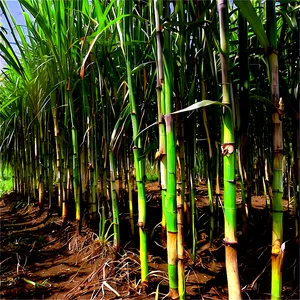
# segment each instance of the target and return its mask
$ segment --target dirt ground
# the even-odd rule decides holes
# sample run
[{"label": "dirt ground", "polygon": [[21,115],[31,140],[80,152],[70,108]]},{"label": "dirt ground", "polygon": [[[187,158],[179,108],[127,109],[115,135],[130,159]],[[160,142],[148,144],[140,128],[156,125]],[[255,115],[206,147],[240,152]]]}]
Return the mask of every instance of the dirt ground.
[{"label": "dirt ground", "polygon": [[[140,283],[140,269],[138,251],[138,239],[128,236],[128,223],[125,211],[120,213],[122,247],[117,254],[108,241],[100,242],[95,231],[83,226],[82,236],[75,237],[75,223],[69,222],[63,229],[59,216],[55,212],[49,217],[46,209],[42,214],[35,205],[28,205],[20,196],[12,194],[3,196],[0,202],[1,232],[0,273],[1,284],[0,291],[0,299],[162,299],[167,296],[168,288],[166,250],[160,243],[160,229],[158,225],[160,218],[160,191],[157,183],[147,184],[147,197],[149,261],[149,287],[146,294]],[[222,220],[222,203],[220,203],[220,222],[215,224],[215,239],[210,247],[209,238],[210,215],[209,211],[207,189],[205,185],[200,185],[197,191],[197,217],[198,238],[196,259],[193,264],[189,251],[191,244],[191,232],[187,231],[186,240],[186,281],[187,299],[227,299],[226,273],[225,269]],[[265,210],[265,196],[252,196],[253,209],[247,225],[247,239],[242,232],[243,221],[237,217],[239,243],[238,250],[241,285],[244,299],[270,299],[270,278],[271,224]],[[286,200],[284,200],[284,238],[286,249],[283,267],[283,299],[300,299],[299,288],[299,240],[294,238],[294,220]],[[238,207],[240,207],[240,195],[238,191]]]}]

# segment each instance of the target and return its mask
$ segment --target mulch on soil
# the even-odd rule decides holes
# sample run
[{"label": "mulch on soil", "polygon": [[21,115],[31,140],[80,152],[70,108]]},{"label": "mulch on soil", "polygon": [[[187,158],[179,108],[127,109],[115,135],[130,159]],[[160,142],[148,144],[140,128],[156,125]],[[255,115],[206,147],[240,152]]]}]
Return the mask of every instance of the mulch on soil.
[{"label": "mulch on soil", "polygon": [[[76,223],[69,222],[62,228],[61,220],[57,214],[48,215],[46,209],[42,214],[35,205],[28,205],[20,196],[13,194],[5,195],[0,201],[1,232],[0,273],[1,286],[0,299],[154,299],[157,295],[159,300],[167,296],[168,288],[166,250],[160,244],[159,220],[161,208],[158,183],[147,184],[148,201],[149,271],[149,287],[146,294],[140,282],[140,269],[137,238],[130,238],[125,230],[126,214],[121,215],[121,231],[123,247],[117,254],[108,240],[100,242],[96,233],[88,228],[83,226],[82,236],[76,236]],[[220,223],[219,235],[211,246],[208,239],[210,218],[207,191],[203,184],[197,192],[198,233],[197,256],[194,264],[189,253],[191,232],[187,232],[186,265],[186,281],[187,299],[227,299],[226,273],[224,259],[224,246],[222,242],[222,219]],[[241,234],[242,221],[238,219],[239,246],[238,251],[241,285],[244,299],[270,299],[270,277],[271,225],[264,209],[265,200],[263,196],[256,196],[251,199],[254,207],[248,225],[247,239]],[[299,288],[299,241],[293,238],[293,216],[287,209],[287,203],[284,201],[284,241],[286,241],[286,250],[283,268],[283,299],[300,299]]]}]

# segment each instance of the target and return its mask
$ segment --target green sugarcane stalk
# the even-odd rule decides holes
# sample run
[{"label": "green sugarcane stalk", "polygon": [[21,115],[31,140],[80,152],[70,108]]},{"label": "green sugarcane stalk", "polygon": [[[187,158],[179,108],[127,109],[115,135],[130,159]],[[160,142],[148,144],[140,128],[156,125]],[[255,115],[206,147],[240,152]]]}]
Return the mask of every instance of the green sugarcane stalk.
[{"label": "green sugarcane stalk", "polygon": [[125,14],[129,14],[130,16],[124,19],[124,30],[125,40],[127,44],[126,49],[126,59],[127,81],[129,92],[129,97],[131,112],[131,119],[133,134],[133,152],[138,194],[138,211],[139,213],[138,220],[140,243],[141,278],[142,284],[146,289],[148,286],[148,265],[147,242],[147,235],[145,230],[146,222],[146,194],[145,185],[143,179],[143,159],[140,154],[141,138],[138,134],[139,128],[139,118],[135,96],[135,92],[132,79],[132,69],[133,59],[131,42],[133,37],[133,1],[129,0],[125,2]]},{"label": "green sugarcane stalk", "polygon": [[[188,128],[193,128],[192,132],[190,134],[188,147],[189,159],[189,164],[190,168],[189,173],[190,197],[190,207],[191,219],[192,241],[192,257],[194,263],[196,259],[197,239],[197,225],[196,227],[197,219],[197,212],[195,200],[196,196],[196,186],[195,182],[196,174],[196,129],[195,131],[196,125],[196,120],[194,114],[193,114],[190,119],[189,123]],[[195,84],[192,84],[192,89],[194,85]]]},{"label": "green sugarcane stalk", "polygon": [[283,229],[283,209],[282,205],[283,185],[282,167],[283,155],[283,133],[282,129],[283,107],[283,103],[281,99],[279,99],[279,82],[278,69],[277,40],[276,14],[275,9],[275,0],[266,1],[267,23],[267,34],[271,47],[268,51],[269,74],[271,90],[271,98],[276,110],[272,113],[273,129],[273,174],[272,189],[273,193],[272,210],[272,249],[271,264],[272,268],[271,281],[271,296],[272,300],[281,299],[282,285],[282,268],[284,249],[282,249]]},{"label": "green sugarcane stalk", "polygon": [[[167,240],[168,262],[169,288],[169,297],[174,298],[178,298],[178,289],[177,254],[177,236],[178,232],[177,225],[176,193],[176,147],[174,129],[173,119],[172,115],[169,114],[165,115],[167,142],[167,189],[165,205],[165,210],[167,229]],[[167,88],[167,79],[166,81],[166,90]]]},{"label": "green sugarcane stalk", "polygon": [[48,151],[47,149],[48,155],[48,167],[47,165],[48,173],[48,187],[49,191],[48,198],[49,208],[48,215],[51,215],[52,213],[52,208],[53,210],[52,204],[53,186],[53,175],[54,177],[53,171],[53,167],[54,163],[53,154],[51,143],[51,137],[52,135],[50,131],[48,133],[48,146],[47,144]]},{"label": "green sugarcane stalk", "polygon": [[[90,220],[93,221],[93,216],[92,208],[93,210],[92,197],[92,192],[91,194],[92,188],[92,174],[91,169],[92,165],[91,156],[91,127],[90,123],[91,117],[91,113],[90,106],[88,102],[88,96],[87,91],[85,88],[84,79],[85,78],[81,77],[81,81],[82,105],[82,126],[84,130],[86,137],[86,143],[81,146],[84,152],[83,157],[80,161],[82,170],[82,176],[86,177],[82,177],[82,194],[86,199],[86,204],[88,207]],[[80,55],[82,61],[82,49]]]},{"label": "green sugarcane stalk", "polygon": [[[185,286],[185,263],[184,240],[184,211],[185,189],[185,174],[184,151],[184,125],[181,114],[176,116],[177,124],[178,139],[179,145],[179,150],[177,154],[177,190],[177,227],[178,233],[177,238],[178,280],[178,289],[179,297],[181,300],[185,299],[186,295]],[[175,10],[178,12],[179,28],[178,41],[179,53],[181,60],[181,66],[179,71],[180,75],[179,86],[179,92],[180,98],[179,100],[183,101],[184,97],[185,89],[185,68],[186,64],[185,49],[185,44],[184,20],[184,16],[185,12],[183,0],[181,0],[176,2]],[[180,109],[180,104],[177,100],[176,107],[178,109]]]},{"label": "green sugarcane stalk", "polygon": [[[167,190],[165,204],[165,211],[167,226],[167,240],[168,264],[169,286],[169,298],[178,298],[178,283],[177,260],[177,220],[176,197],[176,151],[175,132],[175,128],[172,115],[169,114],[173,111],[172,94],[172,79],[173,81],[171,46],[171,37],[170,32],[166,32],[164,36],[164,68],[165,88],[164,92],[166,109],[165,107],[166,116],[165,117],[167,144]],[[166,15],[170,14],[167,6],[166,11]]]},{"label": "green sugarcane stalk", "polygon": [[30,138],[31,138],[29,150],[29,158],[30,162],[29,167],[30,184],[31,192],[29,196],[28,194],[28,205],[30,204],[30,200],[33,195],[34,197],[35,191],[35,182],[34,178],[33,161],[33,144],[32,140],[34,139],[33,135],[31,134]]},{"label": "green sugarcane stalk", "polygon": [[207,172],[207,176],[208,194],[209,199],[210,217],[210,236],[209,234],[210,247],[212,246],[214,234],[214,213],[213,194],[213,188],[211,180],[212,176],[211,175],[211,171],[208,165]]},{"label": "green sugarcane stalk", "polygon": [[[178,235],[177,225],[176,190],[176,151],[175,128],[173,121],[173,116],[170,114],[173,109],[172,95],[173,87],[173,73],[171,39],[171,33],[167,30],[164,35],[164,47],[163,51],[164,55],[164,71],[165,87],[164,91],[165,103],[165,119],[167,143],[167,188],[165,204],[165,212],[167,228],[167,239],[168,265],[169,287],[169,298],[178,298],[178,291],[177,252],[177,233]],[[169,18],[169,1],[167,1],[165,12],[165,16]]]},{"label": "green sugarcane stalk", "polygon": [[[64,146],[63,142],[65,133],[62,130],[61,141],[61,152],[62,172],[62,221],[63,225],[65,225],[67,221],[68,207],[70,190],[68,189],[69,185],[69,166],[68,159],[69,161],[68,152],[68,145]],[[65,109],[65,113],[64,124],[67,129],[69,110]],[[67,102],[67,99],[64,100]]]},{"label": "green sugarcane stalk", "polygon": [[[100,207],[99,203],[100,199],[100,191],[98,187],[98,180],[100,183],[99,177],[99,173],[100,165],[102,165],[102,160],[98,161],[98,144],[97,131],[98,133],[96,114],[99,110],[97,100],[99,96],[99,90],[98,88],[92,89],[91,87],[92,99],[92,117],[93,139],[93,143],[92,141],[93,147],[93,159],[94,163],[93,168],[94,166],[93,175],[93,203],[95,211],[95,213],[93,209],[93,214],[96,214],[93,217],[96,222],[97,218],[98,211]],[[92,68],[92,73],[91,75],[93,80],[96,78],[96,74],[94,65]]]},{"label": "green sugarcane stalk", "polygon": [[163,116],[165,112],[164,90],[164,79],[163,56],[163,46],[162,42],[163,37],[162,32],[160,26],[160,15],[159,11],[162,10],[162,1],[155,0],[154,3],[155,25],[156,29],[157,53],[157,79],[156,90],[157,96],[158,116],[159,138],[159,149],[156,155],[156,159],[159,159],[160,171],[160,180],[162,200],[162,212],[161,235],[161,242],[164,246],[165,242],[166,220],[164,211],[166,194],[166,173],[167,175],[166,166],[166,132],[165,125],[163,121]]},{"label": "green sugarcane stalk", "polygon": [[90,172],[90,188],[92,196],[92,215],[93,225],[97,224],[96,223],[97,217],[97,168],[96,170],[97,162],[97,152],[96,141],[97,141],[95,137],[96,135],[95,110],[95,101],[93,91],[89,91],[91,92],[91,116],[90,124],[91,122],[90,130],[91,132],[89,137],[90,139],[90,149],[91,147],[90,160],[89,170]]},{"label": "green sugarcane stalk", "polygon": [[120,246],[120,234],[119,219],[119,215],[118,202],[116,188],[116,167],[115,158],[113,153],[112,150],[109,150],[110,175],[111,192],[112,206],[113,223],[114,233],[114,247],[118,253]]},{"label": "green sugarcane stalk", "polygon": [[39,183],[39,208],[41,211],[43,210],[45,190],[44,183],[45,185],[45,146],[44,135],[43,130],[42,117],[41,118],[39,121],[40,129],[40,133],[39,146],[41,150],[40,151],[40,164]]},{"label": "green sugarcane stalk", "polygon": [[[223,164],[224,172],[224,202],[225,244],[225,256],[228,287],[229,299],[235,300],[242,299],[239,278],[236,245],[237,247],[236,224],[236,197],[235,174],[235,144],[232,111],[224,107],[223,114],[222,143]],[[229,71],[229,28],[228,24],[229,20],[228,15],[228,4],[227,0],[218,0],[218,7],[220,27],[220,41],[221,51],[220,56],[222,71],[222,88],[223,96],[222,103],[231,106],[231,81]]]},{"label": "green sugarcane stalk", "polygon": [[91,109],[94,105],[93,100],[93,96],[91,99],[89,104],[88,97],[88,93],[90,90],[86,87],[85,82],[82,76],[82,89],[83,105],[83,109],[84,115],[86,120],[86,124],[82,125],[86,127],[86,138],[87,144],[86,142],[87,152],[87,161],[84,167],[88,169],[85,171],[89,173],[87,174],[88,182],[84,185],[86,186],[88,195],[87,196],[88,202],[91,218],[93,225],[95,224],[97,212],[96,193],[94,182],[95,181],[94,162],[94,138],[93,133],[94,129],[93,122],[94,117],[92,112],[91,114]]},{"label": "green sugarcane stalk", "polygon": [[[101,239],[104,239],[106,230],[105,226],[106,224],[106,203],[108,194],[107,191],[107,164],[108,158],[107,151],[108,153],[107,139],[108,135],[107,130],[107,124],[108,110],[106,104],[106,97],[102,97],[102,152],[103,165],[102,188],[102,195],[101,212],[99,211],[100,216],[99,225],[99,235]],[[105,91],[103,87],[103,81],[100,86],[101,94],[102,95],[107,92]],[[97,64],[99,74],[100,72],[100,68],[98,63]]]},{"label": "green sugarcane stalk", "polygon": [[56,169],[57,167],[56,174],[58,182],[58,206],[60,210],[62,207],[62,184],[61,165],[61,145],[59,137],[59,130],[57,116],[57,108],[55,104],[55,97],[52,96],[51,99],[52,109],[52,113],[54,128],[55,145],[56,153],[55,157],[56,159]]},{"label": "green sugarcane stalk", "polygon": [[[237,115],[237,121],[240,125],[239,150],[239,166],[241,182],[242,209],[243,231],[244,235],[248,234],[247,233],[247,226],[248,210],[251,206],[251,194],[249,198],[246,194],[246,187],[248,184],[246,169],[247,164],[249,160],[249,140],[248,135],[250,135],[251,126],[248,126],[249,122],[249,112],[251,105],[249,95],[249,86],[250,82],[249,77],[249,66],[247,50],[248,46],[248,33],[247,20],[239,10],[238,16],[239,34],[239,46],[240,68],[240,96],[239,98],[240,102],[239,104],[240,114]],[[250,201],[250,203],[246,203]]]},{"label": "green sugarcane stalk", "polygon": [[185,286],[185,263],[184,240],[184,209],[185,187],[185,182],[184,161],[185,163],[184,154],[184,128],[183,123],[178,124],[178,129],[179,151],[177,151],[177,168],[176,172],[177,180],[177,223],[178,235],[177,240],[178,262],[178,287],[179,299],[185,299],[186,295]]},{"label": "green sugarcane stalk", "polygon": [[134,187],[132,169],[130,161],[130,155],[128,149],[128,144],[126,148],[127,164],[127,175],[128,189],[129,213],[130,217],[130,221],[131,233],[133,237],[135,234],[134,219],[133,200],[133,191]]},{"label": "green sugarcane stalk", "polygon": [[75,204],[76,217],[77,229],[77,234],[80,235],[81,233],[81,208],[80,191],[79,166],[78,151],[77,130],[75,126],[74,119],[74,115],[75,115],[73,99],[71,94],[67,93],[70,115],[71,124],[72,148],[73,152],[72,155],[73,187],[74,196]]},{"label": "green sugarcane stalk", "polygon": [[33,183],[34,181],[33,188],[33,194],[35,201],[37,198],[36,194],[36,190],[38,183],[38,173],[37,175],[38,169],[38,157],[37,140],[37,134],[38,129],[37,128],[37,124],[35,123],[33,127],[34,135],[33,140],[34,138],[34,148],[33,152],[34,166]]},{"label": "green sugarcane stalk", "polygon": [[129,216],[129,220],[132,238],[135,234],[134,220],[133,199],[133,185],[134,187],[133,181],[132,166],[131,168],[130,152],[128,143],[128,139],[127,135],[125,135],[123,141],[124,139],[124,154],[125,174],[125,190],[127,186],[128,196],[128,200]]},{"label": "green sugarcane stalk", "polygon": [[[212,150],[210,136],[208,126],[207,115],[205,107],[204,109],[203,107],[202,111],[205,130],[208,143],[208,155],[207,168],[207,172],[206,177],[207,175],[208,195],[209,199],[210,217],[210,232],[209,237],[210,243],[210,247],[212,246],[214,234],[214,213],[215,207],[214,209],[213,194],[212,173]],[[206,87],[204,81],[204,80],[201,81],[202,93],[202,100],[208,99],[207,98]],[[201,71],[202,77],[203,75],[203,64],[202,62]]]},{"label": "green sugarcane stalk", "polygon": [[26,185],[28,186],[27,193],[28,204],[30,204],[31,184],[31,177],[30,179],[32,164],[31,166],[30,152],[31,146],[30,148],[30,143],[29,138],[30,140],[30,135],[26,137],[25,145],[25,149],[26,165]]},{"label": "green sugarcane stalk", "polygon": [[[191,214],[192,244],[192,259],[194,263],[196,258],[197,240],[197,229],[196,225],[197,215],[195,201],[196,194],[195,183],[195,177],[196,173],[195,166],[195,158],[196,157],[192,156],[191,163],[191,168],[189,174],[190,195],[190,206]],[[195,150],[195,147],[191,148]]]}]

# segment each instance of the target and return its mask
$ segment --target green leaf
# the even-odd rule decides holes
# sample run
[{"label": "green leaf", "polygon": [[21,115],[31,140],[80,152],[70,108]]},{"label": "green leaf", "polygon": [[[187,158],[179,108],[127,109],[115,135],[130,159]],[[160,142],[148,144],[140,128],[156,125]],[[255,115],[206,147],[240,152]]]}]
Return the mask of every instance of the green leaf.
[{"label": "green leaf", "polygon": [[221,102],[209,100],[203,100],[199,102],[197,102],[183,109],[170,113],[172,115],[180,113],[187,112],[193,110],[194,110],[205,107],[212,105],[215,105],[224,106],[228,108],[230,108],[229,107]]},{"label": "green leaf", "polygon": [[[86,62],[95,44],[103,32],[108,28],[116,23],[117,23],[123,18],[128,16],[130,15],[121,15],[116,18],[108,23],[104,28],[101,28],[97,30],[98,34],[96,35],[91,43],[87,53],[84,58],[81,66],[81,70],[80,73],[81,77],[83,77],[85,65]],[[93,33],[92,37],[94,35]]]},{"label": "green leaf", "polygon": [[111,139],[110,146],[113,151],[123,131],[128,118],[130,115],[130,106],[131,105],[127,104],[120,114],[119,118],[116,123],[114,127],[113,131],[111,135]]},{"label": "green leaf", "polygon": [[262,23],[258,17],[253,6],[250,1],[251,0],[234,0],[234,2],[239,8],[249,23],[251,27],[257,36],[257,37],[263,48],[268,48],[269,46],[269,42],[265,31]]},{"label": "green leaf", "polygon": [[16,97],[8,100],[9,101],[3,102],[1,104],[0,110],[1,114],[3,110],[4,111],[6,107],[7,107],[12,103],[19,99],[21,97],[19,96]]},{"label": "green leaf", "polygon": [[155,61],[151,61],[149,62],[143,63],[134,68],[131,72],[131,74],[133,74],[139,71],[144,69],[147,65],[151,64],[155,64]]}]

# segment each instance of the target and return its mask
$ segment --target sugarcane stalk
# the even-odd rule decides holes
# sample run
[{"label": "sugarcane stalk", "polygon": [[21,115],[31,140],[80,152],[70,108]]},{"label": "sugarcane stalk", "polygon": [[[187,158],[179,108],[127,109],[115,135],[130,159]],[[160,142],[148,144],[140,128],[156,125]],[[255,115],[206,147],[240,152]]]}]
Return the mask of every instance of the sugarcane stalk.
[{"label": "sugarcane stalk", "polygon": [[[176,299],[178,296],[178,289],[177,250],[177,237],[178,233],[177,226],[176,192],[176,150],[175,129],[173,117],[170,113],[172,112],[173,108],[172,96],[173,88],[173,67],[172,62],[171,33],[167,30],[164,35],[164,47],[163,51],[164,57],[164,76],[165,82],[164,86],[165,108],[165,115],[164,117],[166,129],[166,138],[167,146],[166,150],[167,156],[167,188],[165,204],[165,211],[167,230],[167,241],[168,265],[169,287],[169,297]],[[166,1],[165,17],[169,17],[170,14],[169,9],[169,1]]]},{"label": "sugarcane stalk", "polygon": [[[251,105],[249,95],[249,66],[247,50],[248,48],[248,33],[247,20],[239,10],[238,16],[239,34],[239,46],[240,68],[240,86],[239,91],[240,95],[239,100],[239,110],[240,112],[237,116],[237,123],[239,123],[239,128],[240,136],[239,134],[238,157],[240,178],[242,202],[242,217],[243,223],[242,230],[244,235],[247,236],[247,223],[248,213],[247,194],[246,186],[248,185],[248,180],[246,171],[246,167],[249,160],[249,139],[248,135],[250,135],[251,127],[252,126],[248,126],[249,122],[249,110],[251,109]],[[251,200],[251,194],[250,197]]]},{"label": "sugarcane stalk", "polygon": [[[177,239],[177,248],[178,270],[178,289],[179,299],[184,300],[186,296],[185,277],[185,263],[184,240],[184,220],[185,186],[185,182],[184,139],[184,125],[181,114],[176,116],[177,132],[178,136],[177,137],[179,145],[179,151],[175,150],[177,154],[177,168],[176,172],[177,186],[177,228],[178,232]],[[178,13],[179,26],[178,41],[179,53],[181,60],[181,66],[179,72],[180,73],[179,86],[178,84],[180,99],[177,98],[176,109],[180,109],[180,104],[178,100],[183,101],[185,92],[185,67],[186,63],[185,50],[185,43],[184,21],[185,15],[184,2],[185,1],[181,0],[176,2],[176,9]]]},{"label": "sugarcane stalk", "polygon": [[184,161],[185,163],[184,156],[184,130],[183,123],[178,124],[178,129],[179,151],[177,151],[177,168],[176,172],[177,180],[177,222],[178,236],[177,240],[178,262],[178,289],[179,299],[185,299],[186,294],[185,291],[185,262],[184,239],[184,214],[185,182]]},{"label": "sugarcane stalk", "polygon": [[275,1],[271,0],[266,2],[267,22],[267,34],[271,47],[268,51],[269,74],[271,90],[271,98],[276,110],[272,113],[273,129],[273,173],[272,190],[273,194],[272,209],[272,249],[271,264],[272,268],[271,283],[271,296],[272,300],[281,299],[282,285],[282,267],[284,251],[282,247],[283,237],[283,210],[282,203],[283,187],[282,162],[284,157],[283,152],[283,140],[282,121],[284,110],[283,101],[279,97],[278,55],[276,51],[277,47],[277,31],[276,22]]},{"label": "sugarcane stalk", "polygon": [[125,145],[124,149],[126,156],[126,176],[128,191],[128,195],[129,215],[129,220],[131,231],[131,235],[134,236],[135,234],[134,219],[133,200],[133,191],[134,187],[133,180],[133,173],[130,156],[127,136],[124,137],[125,141]]},{"label": "sugarcane stalk", "polygon": [[143,286],[147,289],[148,285],[148,263],[147,244],[146,223],[146,194],[145,185],[143,179],[143,159],[141,156],[141,136],[138,136],[139,126],[139,116],[137,108],[137,104],[135,96],[135,92],[133,84],[132,69],[133,59],[131,41],[133,37],[133,0],[125,1],[125,13],[131,16],[124,19],[124,29],[125,41],[127,42],[126,51],[126,59],[127,81],[129,92],[129,97],[131,113],[131,119],[133,134],[133,151],[136,180],[138,195],[138,211],[139,213],[138,220],[140,243],[141,278]]},{"label": "sugarcane stalk", "polygon": [[165,211],[167,227],[167,241],[168,263],[169,285],[169,297],[174,298],[178,298],[178,284],[177,261],[177,236],[178,232],[177,225],[176,193],[176,146],[174,134],[173,129],[174,131],[173,119],[172,115],[165,115],[167,142],[167,191],[165,205]]},{"label": "sugarcane stalk", "polygon": [[77,130],[75,126],[74,119],[75,112],[74,109],[74,105],[72,96],[69,92],[68,95],[68,99],[70,115],[71,124],[72,148],[73,152],[72,155],[73,187],[74,196],[75,204],[76,217],[77,229],[77,234],[80,235],[81,233],[81,216],[80,189],[79,168],[78,149]]},{"label": "sugarcane stalk", "polygon": [[120,235],[119,216],[119,212],[117,195],[116,188],[116,169],[115,158],[113,153],[112,150],[109,150],[110,175],[111,195],[112,205],[113,225],[114,231],[114,242],[113,244],[116,251],[118,252],[120,247]]},{"label": "sugarcane stalk", "polygon": [[[240,285],[238,267],[237,256],[236,215],[236,197],[235,174],[235,147],[234,132],[232,112],[229,108],[223,108],[223,115],[222,140],[223,167],[224,169],[224,203],[225,243],[225,257],[228,288],[229,299],[235,300],[242,299]],[[229,73],[229,44],[228,13],[227,0],[218,0],[217,4],[218,8],[220,24],[220,43],[221,51],[220,55],[222,71],[222,88],[223,96],[222,103],[231,106],[231,81]]]},{"label": "sugarcane stalk", "polygon": [[165,112],[164,90],[164,79],[163,56],[163,37],[160,25],[160,15],[159,11],[162,10],[162,5],[161,1],[155,0],[154,2],[155,24],[156,31],[157,53],[157,81],[156,88],[157,98],[158,116],[159,138],[159,149],[156,154],[156,159],[160,160],[159,161],[160,171],[160,181],[162,201],[162,211],[161,234],[161,244],[164,246],[165,242],[166,220],[164,211],[166,194],[166,132],[165,125],[163,121],[163,116]]}]

